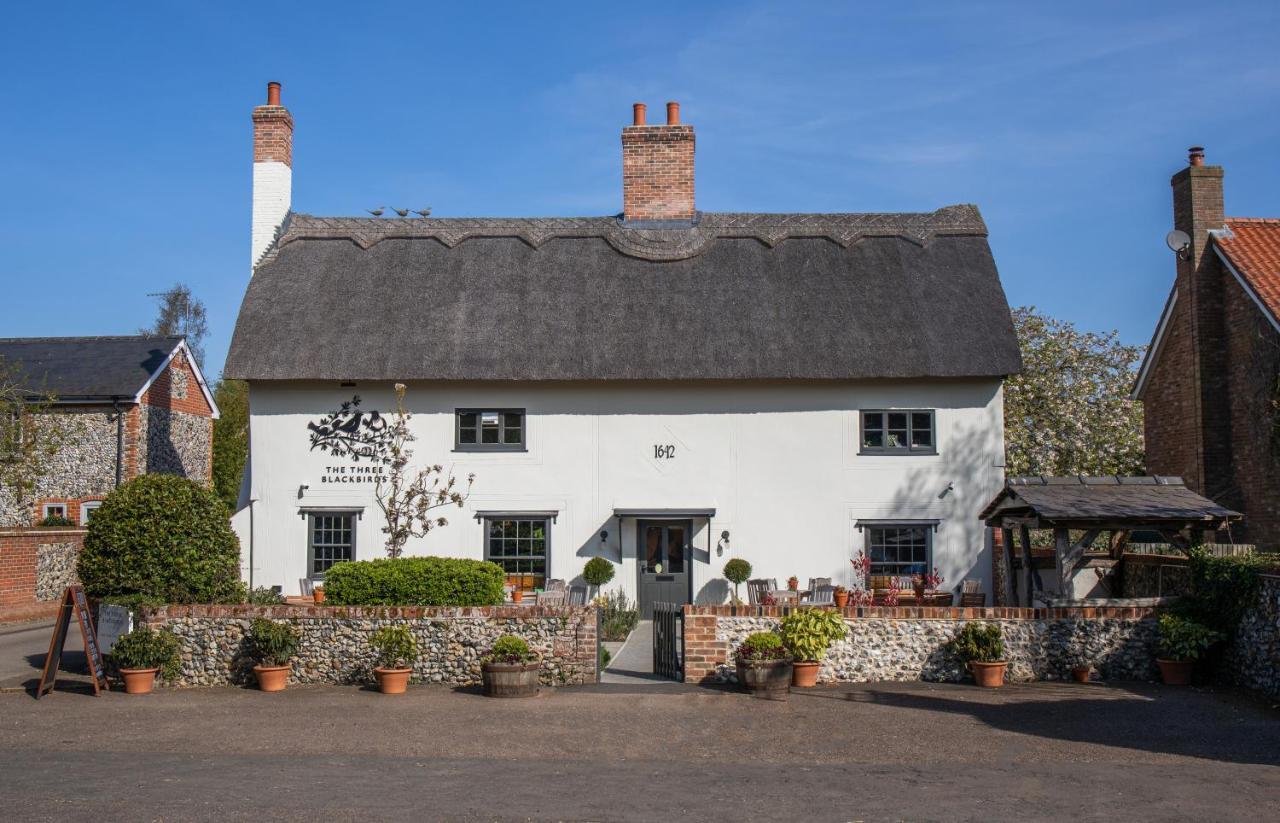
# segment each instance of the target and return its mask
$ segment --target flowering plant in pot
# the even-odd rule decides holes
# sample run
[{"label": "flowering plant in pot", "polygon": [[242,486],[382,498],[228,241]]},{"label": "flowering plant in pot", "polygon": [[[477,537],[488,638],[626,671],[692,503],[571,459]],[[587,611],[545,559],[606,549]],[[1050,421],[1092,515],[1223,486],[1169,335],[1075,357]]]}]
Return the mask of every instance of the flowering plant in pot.
[{"label": "flowering plant in pot", "polygon": [[737,649],[735,654],[738,682],[755,697],[764,699],[785,700],[792,682],[793,672],[791,657],[780,636],[773,632],[760,632],[749,635]]},{"label": "flowering plant in pot", "polygon": [[793,669],[793,686],[805,688],[816,685],[820,662],[833,642],[844,637],[847,630],[842,616],[837,610],[806,608],[795,611],[783,618],[779,633],[783,643],[794,658]]},{"label": "flowering plant in pot", "polygon": [[1158,618],[1158,631],[1159,635],[1157,663],[1160,669],[1163,682],[1170,685],[1189,685],[1195,661],[1213,644],[1223,639],[1222,634],[1196,621],[1173,614],[1165,613]]},{"label": "flowering plant in pot", "polygon": [[384,694],[401,694],[405,692],[412,673],[412,667],[418,656],[416,640],[407,626],[401,625],[393,625],[380,628],[370,637],[370,645],[376,653],[377,667],[373,670],[380,692]]},{"label": "flowering plant in pot", "polygon": [[297,652],[301,637],[300,630],[288,624],[276,622],[263,618],[258,618],[252,621],[247,639],[248,654],[256,663],[254,670],[258,680],[260,690],[268,692],[280,691],[285,688],[291,668],[291,660]]},{"label": "flowering plant in pot", "polygon": [[1007,666],[1005,658],[1002,634],[999,625],[971,622],[966,624],[957,635],[948,642],[947,649],[965,662],[972,673],[978,686],[997,689],[1003,683]]},{"label": "flowering plant in pot", "polygon": [[864,551],[859,551],[858,555],[851,560],[856,579],[861,582],[864,588],[868,588],[868,581],[872,565],[871,559],[866,555]]},{"label": "flowering plant in pot", "polygon": [[157,673],[169,680],[179,673],[180,663],[177,638],[170,632],[162,630],[154,630],[144,625],[119,638],[113,646],[110,655],[115,665],[119,668],[128,694],[146,694],[152,691]]},{"label": "flowering plant in pot", "polygon": [[481,658],[484,693],[492,697],[531,697],[537,695],[540,657],[530,649],[524,638],[512,635],[504,635],[497,639],[488,654]]}]

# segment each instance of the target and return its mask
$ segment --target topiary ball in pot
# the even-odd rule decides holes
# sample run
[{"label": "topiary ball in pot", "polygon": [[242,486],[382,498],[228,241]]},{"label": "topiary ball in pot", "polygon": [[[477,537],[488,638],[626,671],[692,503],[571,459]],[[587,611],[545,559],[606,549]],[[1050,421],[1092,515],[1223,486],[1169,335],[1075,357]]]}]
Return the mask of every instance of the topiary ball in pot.
[{"label": "topiary ball in pot", "polygon": [[210,603],[233,602],[240,597],[240,547],[224,505],[212,491],[191,480],[168,474],[145,474],[127,482],[108,495],[90,520],[76,569],[88,595],[98,599],[139,595],[171,603]]},{"label": "topiary ball in pot", "polygon": [[614,578],[615,572],[614,563],[603,557],[593,557],[585,564],[582,575],[584,581],[597,589],[607,584]]},{"label": "topiary ball in pot", "polygon": [[739,588],[740,584],[748,581],[752,573],[752,565],[743,558],[733,558],[726,562],[723,571],[725,578],[734,585],[733,598],[735,604],[740,603]]}]

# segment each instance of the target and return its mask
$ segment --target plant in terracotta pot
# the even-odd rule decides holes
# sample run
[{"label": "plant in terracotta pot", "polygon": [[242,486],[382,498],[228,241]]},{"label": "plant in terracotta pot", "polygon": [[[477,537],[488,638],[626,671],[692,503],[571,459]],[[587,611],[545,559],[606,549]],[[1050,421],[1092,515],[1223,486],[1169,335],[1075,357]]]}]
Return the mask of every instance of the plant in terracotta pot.
[{"label": "plant in terracotta pot", "polygon": [[177,639],[170,631],[154,630],[146,626],[140,626],[116,641],[111,650],[111,658],[121,672],[127,694],[146,694],[152,691],[157,673],[169,680],[176,676],[180,666],[180,659]]},{"label": "plant in terracotta pot", "polygon": [[738,648],[735,653],[738,682],[755,697],[774,700],[785,700],[790,690],[793,674],[791,657],[778,634],[771,632],[758,632],[748,636]]},{"label": "plant in terracotta pot", "polygon": [[315,605],[322,605],[325,601],[325,592],[323,584],[317,584],[313,586],[313,601]]},{"label": "plant in terracotta pot", "polygon": [[793,686],[805,688],[816,685],[820,663],[832,643],[844,637],[847,630],[842,615],[837,611],[826,609],[805,608],[793,612],[782,619],[779,633],[784,645],[794,658],[793,669]]},{"label": "plant in terracotta pot", "polygon": [[252,621],[247,639],[248,654],[255,661],[254,672],[257,677],[260,690],[267,692],[281,691],[285,688],[291,669],[291,660],[297,652],[301,637],[300,631],[291,625],[262,618],[258,618]]},{"label": "plant in terracotta pot", "polygon": [[837,609],[843,611],[848,604],[850,597],[849,591],[844,586],[836,585],[833,591],[833,599]]},{"label": "plant in terracotta pot", "polygon": [[1003,684],[1007,665],[1005,658],[1002,634],[999,625],[969,622],[947,644],[949,651],[965,662],[972,673],[977,685],[988,688],[997,688]]},{"label": "plant in terracotta pot", "polygon": [[404,694],[412,674],[412,667],[418,656],[416,640],[407,626],[401,625],[383,626],[371,635],[369,642],[376,654],[377,665],[373,671],[381,694]]},{"label": "plant in terracotta pot", "polygon": [[725,578],[734,586],[732,598],[734,606],[742,603],[739,594],[739,588],[740,584],[750,579],[752,572],[751,564],[742,558],[733,558],[726,562],[723,571]]},{"label": "plant in terracotta pot", "polygon": [[1158,618],[1158,632],[1159,636],[1157,661],[1163,682],[1169,685],[1189,685],[1194,664],[1209,647],[1223,639],[1222,634],[1196,621],[1166,612]]},{"label": "plant in terracotta pot", "polygon": [[788,589],[792,591],[798,591],[799,585],[799,581],[798,577],[794,576],[789,577],[787,583]]},{"label": "plant in terracotta pot", "polygon": [[489,653],[481,658],[484,693],[492,697],[531,697],[537,695],[540,660],[523,638],[512,635],[504,635],[496,640]]},{"label": "plant in terracotta pot", "polygon": [[1088,660],[1082,657],[1078,657],[1073,662],[1071,668],[1072,679],[1078,683],[1087,683],[1090,679],[1092,670],[1092,666]]}]

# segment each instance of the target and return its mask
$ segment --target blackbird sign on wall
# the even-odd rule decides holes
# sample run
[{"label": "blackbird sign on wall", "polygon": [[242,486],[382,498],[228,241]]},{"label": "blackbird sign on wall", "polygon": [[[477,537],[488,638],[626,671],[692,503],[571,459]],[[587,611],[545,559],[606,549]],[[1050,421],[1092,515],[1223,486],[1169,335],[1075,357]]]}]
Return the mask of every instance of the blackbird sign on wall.
[{"label": "blackbird sign on wall", "polygon": [[319,480],[323,484],[352,484],[375,483],[384,475],[384,468],[390,461],[389,450],[393,436],[392,429],[387,420],[377,411],[361,411],[362,398],[357,395],[348,401],[343,401],[338,409],[308,424],[311,451],[318,451],[343,460],[326,466]]}]

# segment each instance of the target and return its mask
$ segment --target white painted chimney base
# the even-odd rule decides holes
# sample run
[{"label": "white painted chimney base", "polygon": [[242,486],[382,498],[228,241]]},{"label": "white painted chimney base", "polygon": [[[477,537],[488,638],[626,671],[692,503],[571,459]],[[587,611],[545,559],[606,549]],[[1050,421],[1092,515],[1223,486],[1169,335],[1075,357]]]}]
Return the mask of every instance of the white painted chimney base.
[{"label": "white painted chimney base", "polygon": [[291,166],[277,161],[264,161],[253,163],[252,241],[251,246],[251,269],[255,267],[274,239],[291,206]]}]

